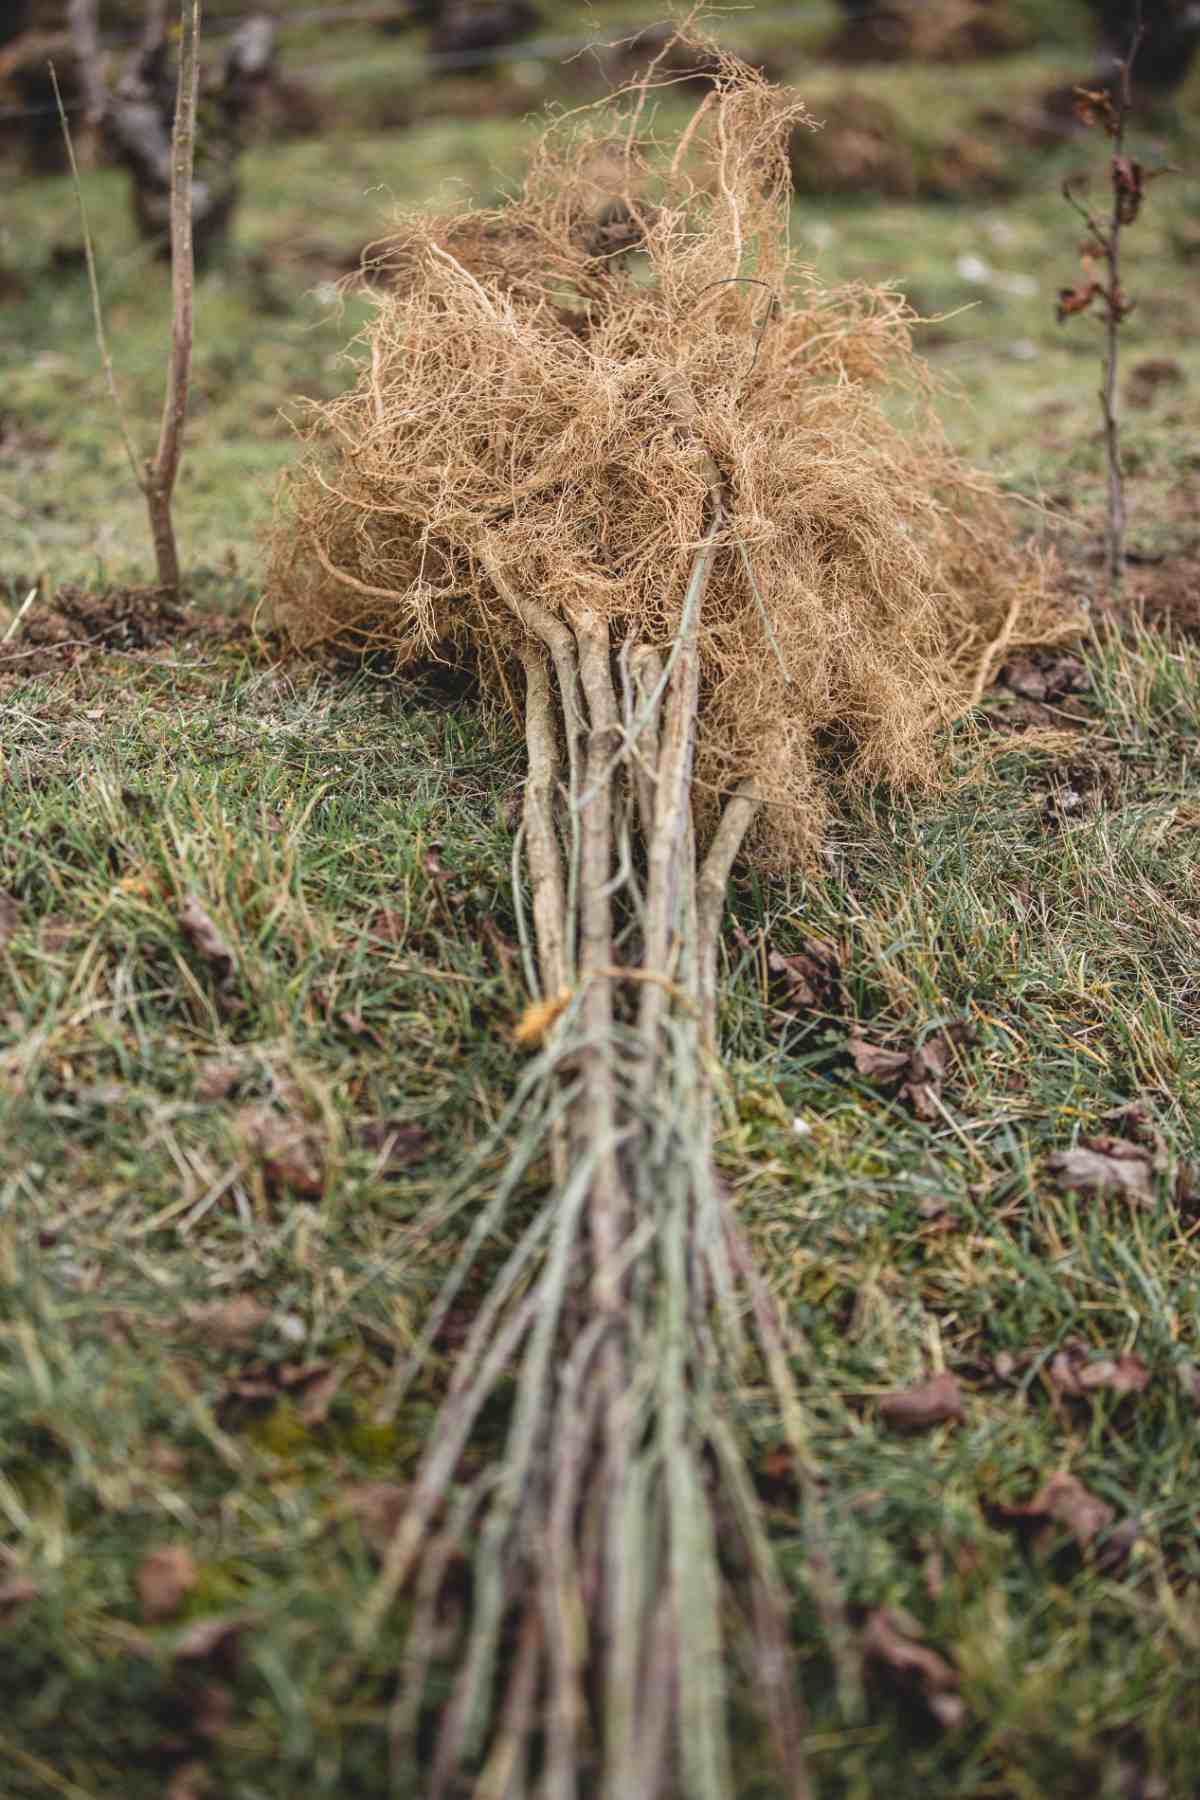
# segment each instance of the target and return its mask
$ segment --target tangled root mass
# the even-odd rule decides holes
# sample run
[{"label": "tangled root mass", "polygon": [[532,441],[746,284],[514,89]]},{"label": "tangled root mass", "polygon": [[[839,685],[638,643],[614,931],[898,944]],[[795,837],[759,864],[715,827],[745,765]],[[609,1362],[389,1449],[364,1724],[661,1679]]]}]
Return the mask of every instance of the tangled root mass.
[{"label": "tangled root mass", "polygon": [[502,696],[523,692],[511,673],[525,629],[510,600],[522,594],[574,625],[585,615],[607,620],[614,651],[625,641],[668,647],[676,635],[691,561],[706,528],[712,461],[724,480],[724,525],[704,604],[694,790],[702,829],[714,819],[721,796],[750,777],[763,804],[748,851],[762,866],[782,865],[811,850],[833,779],[931,780],[937,729],[970,705],[1011,644],[1049,640],[1064,629],[1037,558],[1016,546],[997,495],[950,451],[932,414],[904,300],[890,288],[826,287],[790,251],[789,140],[810,122],[802,106],[743,65],[722,57],[716,83],[669,147],[653,131],[654,80],[549,126],[518,195],[497,209],[408,215],[372,255],[376,309],[359,342],[360,376],[343,397],[310,411],[305,459],[288,479],[271,546],[270,591],[279,622],[300,642],[389,647],[402,660],[471,653]]}]

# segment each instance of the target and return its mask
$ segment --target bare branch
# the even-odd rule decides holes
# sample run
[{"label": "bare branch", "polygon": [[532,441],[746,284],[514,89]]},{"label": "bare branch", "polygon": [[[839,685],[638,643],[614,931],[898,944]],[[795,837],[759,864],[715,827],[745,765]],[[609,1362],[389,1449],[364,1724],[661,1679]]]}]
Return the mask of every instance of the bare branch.
[{"label": "bare branch", "polygon": [[191,365],[193,330],[194,264],[192,234],[192,183],[198,74],[198,43],[200,27],[200,0],[181,0],[181,34],[175,120],[172,139],[171,200],[172,332],[162,419],[156,454],[147,467],[146,489],[160,585],[173,594],[179,590],[179,569],[171,506],[181,453]]},{"label": "bare branch", "polygon": [[84,98],[84,138],[81,148],[85,164],[90,165],[95,159],[100,128],[106,112],[108,99],[98,33],[96,0],[69,0],[68,21],[72,45]]}]

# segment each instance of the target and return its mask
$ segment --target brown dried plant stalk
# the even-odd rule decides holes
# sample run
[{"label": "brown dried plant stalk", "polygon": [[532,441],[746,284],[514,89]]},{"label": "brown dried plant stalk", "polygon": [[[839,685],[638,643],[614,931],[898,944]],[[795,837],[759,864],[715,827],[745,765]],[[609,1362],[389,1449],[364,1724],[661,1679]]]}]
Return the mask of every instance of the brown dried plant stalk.
[{"label": "brown dried plant stalk", "polygon": [[[162,419],[154,456],[140,463],[120,398],[103,319],[94,251],[72,137],[53,66],[51,73],[80,214],[96,338],[112,404],[135,481],[145,495],[160,587],[171,596],[179,593],[180,571],[171,505],[181,457],[193,344],[194,260],[192,238],[192,184],[198,80],[198,53],[201,19],[200,0],[180,0],[181,29],[175,115],[172,134],[170,225],[172,316]],[[102,101],[98,63],[85,55],[89,101],[89,120]],[[147,30],[161,33],[163,10],[156,0],[148,7]],[[77,9],[86,19],[87,7]]]},{"label": "brown dried plant stalk", "polygon": [[[428,1363],[442,1323],[485,1244],[506,1246],[450,1380],[402,1521],[356,1630],[363,1655],[404,1595],[408,1632],[391,1733],[396,1791],[522,1795],[724,1799],[744,1788],[730,1717],[754,1695],[784,1793],[808,1793],[788,1613],[744,1449],[746,1388],[762,1387],[790,1448],[813,1598],[850,1718],[859,1685],[822,1546],[821,1498],[788,1339],[714,1163],[720,929],[730,872],[740,853],[774,867],[810,850],[833,779],[930,779],[934,730],[968,705],[1009,645],[1062,632],[1036,563],[1014,551],[986,485],[956,464],[922,409],[907,431],[888,424],[876,393],[884,379],[914,377],[904,305],[888,292],[823,293],[789,255],[788,140],[804,109],[727,59],[713,88],[668,151],[650,132],[658,76],[550,128],[518,198],[499,211],[407,218],[373,263],[379,290],[356,388],[315,417],[311,455],[289,481],[273,543],[269,590],[296,638],[391,646],[401,659],[469,650],[524,726],[529,768],[514,864],[520,933],[546,1032],[509,1110],[421,1236],[476,1214],[414,1355],[397,1373],[384,1411],[391,1416]],[[477,1425],[507,1395],[504,1447],[478,1472]],[[502,1141],[509,1155],[490,1190],[479,1174]],[[470,1564],[470,1607],[456,1607],[454,1569]],[[448,1700],[432,1706],[434,1666],[451,1674]]]},{"label": "brown dried plant stalk", "polygon": [[[1123,290],[1121,259],[1123,229],[1137,221],[1149,182],[1169,169],[1149,170],[1125,153],[1125,134],[1133,103],[1132,70],[1146,33],[1141,3],[1135,9],[1134,25],[1127,53],[1117,66],[1114,89],[1077,89],[1076,113],[1082,123],[1103,129],[1111,140],[1109,167],[1112,206],[1107,221],[1102,221],[1080,197],[1087,177],[1070,177],[1063,183],[1063,197],[1084,222],[1088,234],[1079,249],[1083,276],[1073,287],[1059,289],[1056,311],[1059,323],[1099,303],[1104,331],[1103,375],[1099,398],[1104,434],[1107,475],[1106,572],[1113,591],[1120,589],[1125,563],[1126,507],[1117,402],[1117,379],[1121,327],[1136,303]],[[1098,265],[1103,269],[1103,280],[1094,273]]]}]

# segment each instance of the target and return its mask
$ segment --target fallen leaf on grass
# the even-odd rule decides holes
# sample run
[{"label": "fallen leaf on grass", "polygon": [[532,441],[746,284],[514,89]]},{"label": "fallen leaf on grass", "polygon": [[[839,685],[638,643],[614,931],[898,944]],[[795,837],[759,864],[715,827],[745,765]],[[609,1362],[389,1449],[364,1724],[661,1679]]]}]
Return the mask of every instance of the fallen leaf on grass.
[{"label": "fallen leaf on grass", "polygon": [[186,1307],[183,1315],[193,1334],[217,1348],[237,1348],[246,1346],[254,1339],[270,1315],[268,1310],[250,1295],[240,1294],[225,1300]]},{"label": "fallen leaf on grass", "polygon": [[191,1760],[175,1770],[164,1791],[164,1800],[207,1800],[212,1791],[210,1774],[205,1763]]},{"label": "fallen leaf on grass", "polygon": [[404,942],[407,931],[407,919],[404,913],[391,909],[380,909],[371,916],[367,923],[366,934],[368,941],[376,943],[397,946]]},{"label": "fallen leaf on grass", "polygon": [[1087,1551],[1097,1536],[1112,1525],[1116,1515],[1113,1507],[1089,1492],[1077,1478],[1065,1472],[1058,1472],[1050,1477],[1031,1502],[1024,1506],[1004,1508],[1007,1516],[1042,1523],[1056,1523],[1067,1529],[1081,1550]]},{"label": "fallen leaf on grass", "polygon": [[81,937],[84,928],[68,914],[57,913],[45,917],[41,923],[39,937],[41,948],[49,955],[55,955]]},{"label": "fallen leaf on grass", "polygon": [[0,1623],[7,1623],[35,1599],[39,1593],[37,1585],[27,1577],[15,1576],[0,1582]]},{"label": "fallen leaf on grass", "polygon": [[311,1430],[325,1423],[333,1401],[350,1372],[350,1364],[339,1364],[322,1370],[304,1384],[302,1397],[297,1408],[297,1414],[302,1425]]},{"label": "fallen leaf on grass", "polygon": [[827,1017],[840,1015],[843,1004],[841,966],[837,954],[828,943],[805,937],[796,953],[786,954],[773,950],[768,954],[767,965],[770,973],[778,979],[785,1005],[797,1014],[812,1013]]},{"label": "fallen leaf on grass", "polygon": [[189,896],[178,912],[178,923],[194,949],[210,963],[220,985],[228,983],[237,967],[236,956],[196,896]]},{"label": "fallen leaf on grass", "polygon": [[244,1072],[241,1064],[237,1061],[213,1057],[203,1063],[196,1077],[194,1088],[195,1097],[202,1102],[213,1102],[227,1097],[237,1085]]},{"label": "fallen leaf on grass", "polygon": [[1103,1144],[1103,1149],[1090,1148],[1085,1144],[1073,1150],[1052,1154],[1048,1160],[1048,1166],[1060,1190],[1102,1195],[1119,1194],[1138,1204],[1149,1204],[1153,1198],[1151,1155],[1145,1148],[1122,1139],[1102,1138],[1090,1142]]},{"label": "fallen leaf on grass", "polygon": [[1143,1392],[1149,1381],[1149,1372],[1141,1358],[1131,1353],[1089,1360],[1085,1346],[1077,1343],[1068,1343],[1051,1359],[1046,1371],[1050,1384],[1061,1393],[1076,1398],[1084,1398],[1099,1391],[1107,1391],[1119,1396]]},{"label": "fallen leaf on grass", "polygon": [[883,1086],[898,1085],[900,1097],[908,1101],[916,1117],[929,1121],[942,1116],[939,1102],[943,1082],[950,1066],[952,1048],[973,1041],[973,1028],[965,1022],[958,1022],[931,1033],[921,1044],[910,1050],[892,1050],[869,1042],[856,1032],[846,1042],[858,1074]]},{"label": "fallen leaf on grass", "polygon": [[1084,1141],[1093,1149],[1102,1149],[1106,1143],[1125,1141],[1144,1148],[1148,1152],[1155,1172],[1164,1172],[1169,1165],[1170,1157],[1166,1138],[1156,1123],[1148,1106],[1141,1102],[1132,1102],[1121,1106],[1103,1116],[1123,1127],[1122,1139],[1106,1137],[1102,1139],[1092,1138]]},{"label": "fallen leaf on grass", "polygon": [[1088,672],[1081,659],[1068,654],[1048,652],[1036,652],[1012,660],[1003,667],[998,678],[1002,685],[1023,698],[1038,701],[1053,701],[1068,695],[1087,691],[1092,686]]},{"label": "fallen leaf on grass", "polygon": [[881,1397],[878,1403],[879,1414],[887,1424],[898,1429],[921,1430],[949,1421],[959,1421],[965,1416],[959,1384],[953,1375],[943,1371],[926,1381]]},{"label": "fallen leaf on grass", "polygon": [[300,1194],[317,1195],[324,1190],[324,1169],[320,1149],[310,1129],[304,1121],[278,1114],[267,1107],[247,1107],[238,1114],[238,1123],[248,1150],[256,1157],[266,1177],[277,1186],[289,1188]]},{"label": "fallen leaf on grass", "polygon": [[285,1394],[291,1399],[297,1420],[308,1429],[324,1423],[336,1394],[355,1366],[352,1359],[336,1365],[326,1361],[314,1361],[309,1363],[273,1362],[255,1358],[245,1365],[224,1389],[219,1405],[223,1406],[232,1401],[279,1401]]},{"label": "fallen leaf on grass", "polygon": [[381,1119],[364,1122],[359,1129],[359,1141],[363,1147],[376,1153],[381,1157],[380,1168],[382,1172],[404,1167],[427,1155],[432,1142],[429,1132],[422,1126],[396,1119]]},{"label": "fallen leaf on grass", "polygon": [[854,1033],[847,1041],[847,1047],[851,1055],[858,1073],[868,1079],[886,1081],[898,1076],[908,1066],[910,1053],[906,1051],[893,1051],[877,1045],[873,1045]]},{"label": "fallen leaf on grass", "polygon": [[1185,1396],[1200,1410],[1200,1370],[1192,1361],[1186,1361],[1177,1366],[1176,1374],[1179,1384]]},{"label": "fallen leaf on grass", "polygon": [[862,1636],[863,1654],[898,1678],[904,1687],[919,1694],[936,1720],[945,1728],[952,1729],[962,1723],[966,1710],[960,1695],[958,1673],[945,1658],[916,1639],[916,1627],[889,1609],[878,1609],[869,1615]]},{"label": "fallen leaf on grass", "polygon": [[937,1195],[923,1197],[917,1207],[918,1214],[924,1222],[924,1234],[934,1236],[951,1232],[959,1228],[963,1221],[956,1207],[948,1197]]},{"label": "fallen leaf on grass", "polygon": [[371,1547],[380,1558],[386,1553],[407,1507],[409,1491],[401,1485],[384,1482],[357,1484],[343,1494],[344,1507],[357,1522]]},{"label": "fallen leaf on grass", "polygon": [[0,890],[0,947],[15,934],[21,922],[21,909],[17,901],[7,893]]},{"label": "fallen leaf on grass", "polygon": [[186,1628],[174,1647],[175,1663],[208,1664],[229,1671],[236,1666],[242,1636],[260,1621],[257,1614],[248,1612],[200,1618]]},{"label": "fallen leaf on grass", "polygon": [[136,1572],[135,1582],[142,1619],[149,1624],[158,1624],[174,1616],[198,1580],[198,1572],[192,1555],[184,1545],[168,1545],[147,1554]]},{"label": "fallen leaf on grass", "polygon": [[369,1039],[381,1048],[385,1046],[385,1039],[375,1028],[367,1022],[360,1007],[338,1011],[337,1022],[345,1027],[352,1035]]}]

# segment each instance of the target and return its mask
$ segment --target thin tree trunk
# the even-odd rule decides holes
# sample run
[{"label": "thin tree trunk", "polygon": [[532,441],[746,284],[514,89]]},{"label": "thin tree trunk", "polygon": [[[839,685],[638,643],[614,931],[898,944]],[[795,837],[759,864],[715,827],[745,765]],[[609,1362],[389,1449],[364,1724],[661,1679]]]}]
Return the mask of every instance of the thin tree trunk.
[{"label": "thin tree trunk", "polygon": [[80,137],[80,154],[84,166],[91,166],[96,160],[100,130],[107,108],[107,89],[104,77],[97,23],[97,0],[69,0],[68,22],[79,80],[84,100],[83,128]]},{"label": "thin tree trunk", "polygon": [[172,499],[181,453],[192,355],[194,272],[192,233],[192,182],[198,73],[198,43],[200,27],[200,0],[182,0],[180,57],[172,149],[170,214],[172,285],[172,327],[164,407],[157,450],[146,471],[146,492],[160,586],[175,595],[179,590],[179,563],[172,516]]}]

